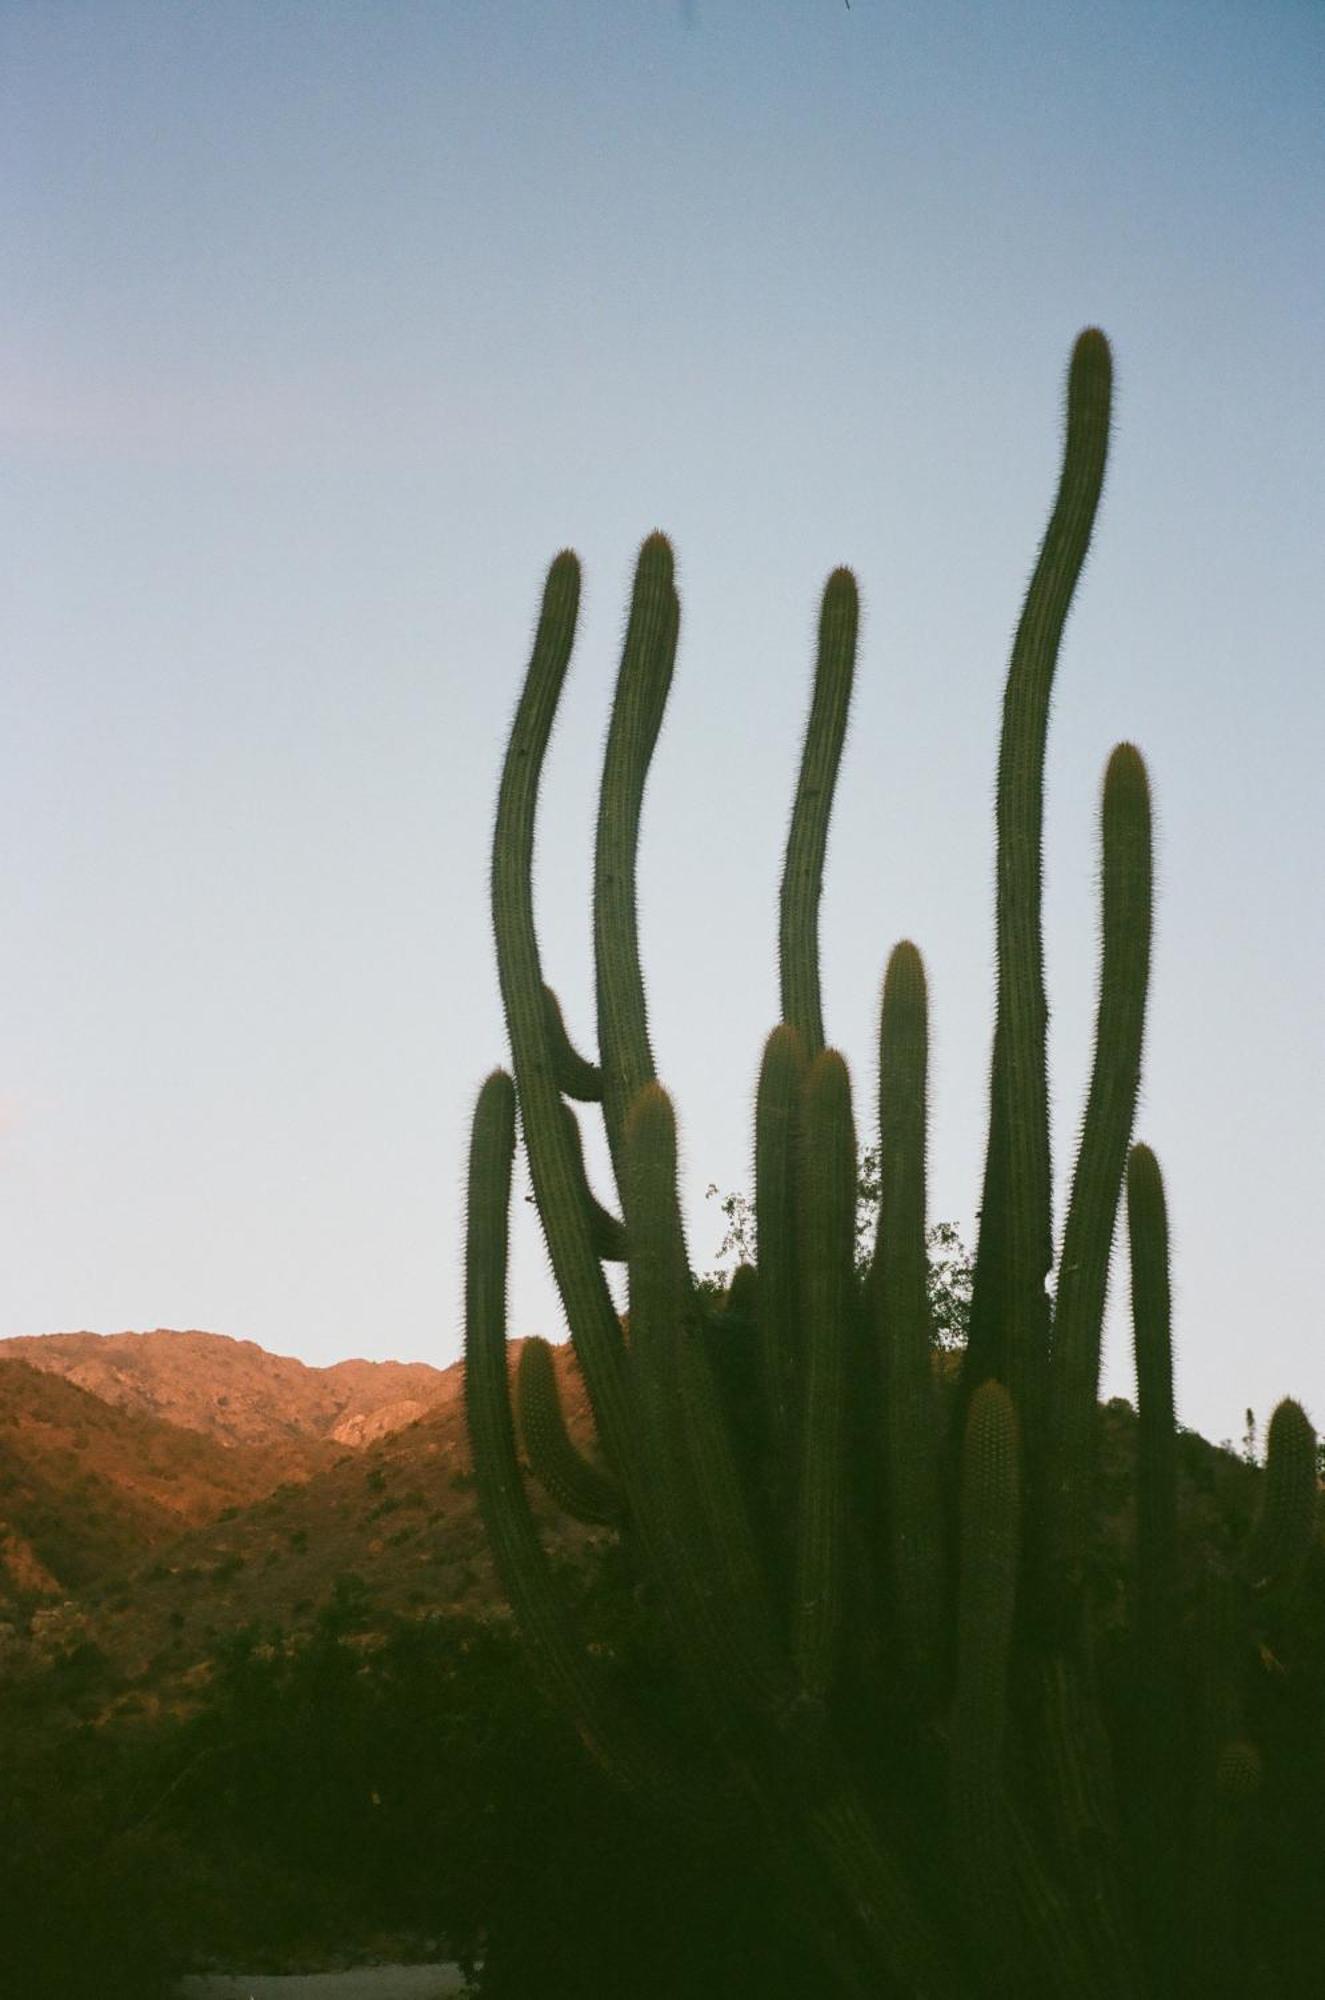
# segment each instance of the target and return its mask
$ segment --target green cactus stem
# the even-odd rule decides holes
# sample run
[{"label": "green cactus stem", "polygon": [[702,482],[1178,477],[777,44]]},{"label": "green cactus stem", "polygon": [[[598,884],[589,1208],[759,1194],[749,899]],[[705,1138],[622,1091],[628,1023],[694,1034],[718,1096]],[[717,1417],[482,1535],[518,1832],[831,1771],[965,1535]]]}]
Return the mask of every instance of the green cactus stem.
[{"label": "green cactus stem", "polygon": [[1050,1436],[1045,1529],[1060,1617],[1078,1601],[1090,1531],[1102,1324],[1113,1234],[1138,1094],[1150,950],[1152,887],[1150,796],[1144,762],[1132,745],[1117,746],[1106,770],[1102,810],[1102,946],[1094,1062],[1062,1250],[1053,1323]]},{"label": "green cactus stem", "polygon": [[640,963],[636,906],[636,867],[643,794],[673,673],[680,610],[673,582],[673,553],[665,536],[654,532],[641,545],[604,761],[595,852],[594,929],[600,1062],[602,1071],[604,1122],[619,1188],[623,1185],[622,1144],[626,1114],[637,1092],[655,1076]]},{"label": "green cactus stem", "polygon": [[546,1341],[536,1336],[527,1339],[520,1350],[516,1376],[516,1395],[520,1435],[533,1472],[553,1500],[571,1517],[589,1525],[614,1526],[622,1521],[623,1503],[619,1485],[577,1450],[568,1433],[559,1394],[552,1349]]},{"label": "green cactus stem", "polygon": [[569,1105],[562,1104],[562,1116],[570,1141],[569,1150],[581,1205],[589,1220],[591,1244],[600,1260],[624,1263],[627,1258],[625,1225],[599,1202],[590,1188],[584,1163],[581,1137],[578,1122]]},{"label": "green cactus stem", "polygon": [[957,1681],[951,1733],[951,1794],[955,1845],[970,1934],[987,1942],[999,1991],[1015,1965],[1022,1941],[1015,1917],[1013,1854],[1005,1794],[1009,1680],[1018,1585],[1021,1523],[1020,1442],[1015,1408],[1004,1386],[989,1378],[973,1396],[967,1414],[961,1473],[959,1587],[957,1605]]},{"label": "green cactus stem", "polygon": [[592,1218],[585,1206],[583,1166],[565,1117],[558,1076],[558,1052],[552,1040],[533,912],[532,861],[538,790],[544,759],[574,640],[580,585],[579,560],[566,550],[550,566],[532,653],[504,762],[494,835],[492,869],[493,920],[502,1000],[510,1038],[522,1126],[536,1205],[603,1446],[610,1463],[619,1467],[627,1450],[631,1419],[621,1330],[596,1250]]},{"label": "green cactus stem", "polygon": [[515,1093],[510,1077],[499,1069],[486,1080],[476,1106],[469,1160],[466,1253],[465,1397],[480,1512],[501,1580],[543,1679],[555,1699],[569,1712],[593,1756],[619,1779],[669,1813],[684,1809],[682,1785],[649,1749],[607,1693],[574,1628],[537,1533],[519,1469],[509,1396],[506,1341],[506,1285],[510,1187],[515,1135]]},{"label": "green cactus stem", "polygon": [[1216,1789],[1220,1797],[1229,1804],[1240,1806],[1247,1804],[1260,1793],[1264,1780],[1264,1760],[1257,1746],[1246,1739],[1233,1739],[1223,1747],[1218,1759],[1216,1770]]},{"label": "green cactus stem", "polygon": [[601,1070],[576,1050],[567,1032],[559,1001],[551,988],[544,986],[544,992],[547,1014],[547,1033],[554,1060],[559,1087],[565,1095],[582,1102],[600,1102],[603,1094],[603,1083]]},{"label": "green cactus stem", "polygon": [[849,1079],[845,1063],[835,1050],[822,1050],[809,1065],[802,1092],[800,1272],[806,1351],[793,1646],[801,1688],[813,1702],[826,1698],[835,1670],[843,1610],[843,1562],[847,1499],[847,1358],[853,1300],[856,1145]]},{"label": "green cactus stem", "polygon": [[638,1400],[637,1457],[641,1474],[637,1518],[649,1524],[677,1602],[683,1604],[695,1645],[703,1650],[698,1674],[708,1689],[743,1690],[760,1711],[778,1712],[790,1698],[786,1674],[774,1668],[768,1601],[753,1524],[702,1334],[702,1322],[690,1289],[677,1193],[676,1130],[671,1102],[661,1085],[644,1086],[631,1106],[624,1137],[630,1296],[631,1362]]},{"label": "green cactus stem", "polygon": [[1088,1957],[1105,1992],[1133,1994],[1144,1988],[1135,1948],[1134,1914],[1124,1888],[1122,1847],[1109,1739],[1102,1719],[1093,1661],[1088,1649],[1078,1648],[1074,1654],[1054,1653],[1042,1661],[1040,1725],[1044,1790],[1052,1848],[1076,1909]]},{"label": "green cactus stem", "polygon": [[997,789],[997,934],[998,994],[990,1095],[990,1123],[973,1288],[965,1393],[991,1374],[1006,1381],[1029,1439],[1037,1434],[1047,1387],[1049,1307],[1044,1285],[1053,1259],[1045,1000],[1041,927],[1043,778],[1050,700],[1063,629],[1090,542],[1108,451],[1112,367],[1108,342],[1092,328],[1076,341],[1068,377],[1066,438],[1059,489],[1015,636],[1004,702]]},{"label": "green cactus stem", "polygon": [[900,1621],[900,1637],[914,1687],[937,1687],[945,1591],[939,1433],[926,1242],[926,1081],[928,1042],[928,998],[923,963],[915,945],[905,941],[894,948],[885,975],[881,1015],[879,1079],[880,1195],[870,1289],[881,1362],[888,1532],[893,1601]]},{"label": "green cactus stem", "polygon": [[859,615],[857,581],[849,570],[841,567],[830,575],[822,597],[814,690],[785,856],[781,893],[779,955],[782,1017],[802,1035],[807,1056],[813,1058],[825,1045],[819,970],[818,921],[828,829],[847,723],[854,674]]},{"label": "green cactus stem", "polygon": [[1178,1980],[1173,1911],[1181,1896],[1182,1848],[1186,1808],[1183,1761],[1174,1754],[1183,1732],[1178,1541],[1178,1456],[1174,1400],[1167,1207],[1160,1167],[1150,1147],[1136,1144],[1129,1155],[1126,1186],[1138,1416],[1136,1492],[1136,1613],[1133,1638],[1137,1694],[1137,1725],[1133,1760],[1138,1861],[1134,1874],[1152,1957],[1171,1988]]},{"label": "green cactus stem", "polygon": [[1131,1273],[1131,1294],[1138,1401],[1137,1527],[1137,1606],[1136,1641],[1151,1710],[1156,1700],[1164,1710],[1164,1734],[1176,1727],[1178,1629],[1177,1449],[1172,1367],[1171,1305],[1167,1212],[1162,1176],[1155,1155],[1146,1145],[1135,1145],[1129,1157],[1126,1184]]},{"label": "green cactus stem", "polygon": [[804,1041],[796,1029],[784,1024],[773,1030],[765,1044],[757,1088],[755,1123],[755,1201],[758,1254],[758,1314],[762,1381],[769,1433],[770,1486],[775,1515],[785,1520],[793,1505],[799,1454],[799,1401],[804,1369],[799,1271],[797,1262],[799,1125],[806,1060]]},{"label": "green cactus stem", "polygon": [[1315,1535],[1318,1498],[1316,1435],[1300,1404],[1286,1398],[1275,1408],[1269,1426],[1266,1463],[1259,1514],[1243,1560],[1242,1574],[1258,1592],[1293,1577],[1306,1559]]}]

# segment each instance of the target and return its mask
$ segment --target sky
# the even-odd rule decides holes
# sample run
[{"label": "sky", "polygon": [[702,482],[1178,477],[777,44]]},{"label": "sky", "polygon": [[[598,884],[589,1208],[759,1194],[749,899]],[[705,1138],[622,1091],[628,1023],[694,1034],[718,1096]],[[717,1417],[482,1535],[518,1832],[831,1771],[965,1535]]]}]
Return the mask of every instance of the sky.
[{"label": "sky", "polygon": [[[1116,740],[1143,747],[1157,807],[1157,927],[1138,1134],[1157,1150],[1170,1195],[1180,1418],[1219,1439],[1290,1392],[1325,1422],[1319,1235],[1325,1192],[1323,835],[1325,12],[1314,0],[963,0],[373,0],[131,0],[0,2],[0,605],[0,1335],[202,1326],[322,1365],[350,1355],[452,1362],[461,1352],[464,1152],[478,1084],[507,1054],[487,912],[488,849],[501,758],[548,562],[566,544],[584,561],[583,618],[542,796],[537,887],[545,965],[580,1044],[592,1042],[589,888],[597,776],[635,552],[654,527],[673,538],[683,618],[674,690],[646,801],[639,900],[656,1061],[678,1107],[692,1263],[715,1263],[722,1219],[704,1189],[747,1187],[761,1041],[776,1018],[776,896],[824,578],[850,563],[863,592],[862,648],[822,904],[826,1030],[852,1066],[862,1140],[870,1137],[880,976],[898,937],[920,944],[931,981],[930,1208],[972,1243],[983,1160],[993,993],[993,782],[1006,651],[1056,482],[1066,361],[1077,330],[1098,323],[1114,343],[1118,398],[1103,509],[1059,664],[1047,770],[1045,931],[1059,1228],[1088,1076],[1097,966],[1099,780]],[[565,1337],[535,1214],[516,1197],[510,1331]],[[1104,1391],[1133,1396],[1123,1253],[1114,1259]]]}]

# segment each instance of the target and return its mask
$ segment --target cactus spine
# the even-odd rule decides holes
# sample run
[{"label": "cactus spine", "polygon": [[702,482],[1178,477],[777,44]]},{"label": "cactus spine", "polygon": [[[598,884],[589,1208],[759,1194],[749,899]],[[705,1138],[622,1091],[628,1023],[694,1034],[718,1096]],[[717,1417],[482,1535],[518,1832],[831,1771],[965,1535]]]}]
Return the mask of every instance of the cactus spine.
[{"label": "cactus spine", "polygon": [[[1102,799],[1102,948],[1094,1059],[1054,1293],[1041,887],[1042,774],[1056,658],[1100,498],[1109,430],[1112,361],[1102,333],[1086,331],[1072,353],[1060,486],[1015,638],[1005,694],[997,792],[997,1002],[971,1336],[946,1426],[926,1304],[925,1200],[928,995],[920,952],[902,942],[887,962],[878,1050],[880,1226],[864,1286],[853,1270],[856,1136],[847,1064],[825,1041],[816,928],[828,829],[855,669],[859,601],[851,572],[835,570],[823,593],[813,695],[784,861],[779,936],[782,1017],[763,1048],[754,1119],[758,1266],[741,1270],[717,1311],[693,1284],[681,1222],[675,1109],[656,1077],[638,949],[635,875],[644,789],[673,671],[680,618],[670,545],[655,533],[641,547],[603,769],[593,881],[598,1051],[580,1054],[541,975],[531,883],[538,780],[574,637],[580,569],[568,551],[553,562],[502,778],[492,859],[493,920],[514,1071],[483,1086],[471,1155],[466,1400],[484,1518],[503,1581],[548,1682],[607,1765],[674,1815],[754,1813],[772,1870],[801,1910],[835,1991],[908,1995],[1167,1995],[1202,1957],[1191,1941],[1227,1888],[1228,1813],[1254,1793],[1264,1762],[1243,1715],[1248,1606],[1300,1569],[1315,1529],[1314,1435],[1295,1403],[1275,1412],[1262,1514],[1240,1572],[1213,1577],[1198,1747],[1175,1783],[1146,1768],[1184,1755],[1166,1220],[1158,1164],[1131,1140],[1141,1068],[1151,928],[1150,797],[1141,754],[1125,743],[1109,757]],[[568,1439],[547,1347],[528,1342],[517,1375],[522,1427],[533,1470],[573,1514],[617,1529],[663,1604],[697,1737],[671,1767],[650,1728],[600,1681],[539,1549],[515,1453],[503,1343],[506,1214],[517,1097],[536,1201],[597,1428],[601,1466]],[[1173,1722],[1166,1742],[1112,1706],[1096,1664],[1088,1592],[1101,1332],[1109,1258],[1126,1175],[1140,1410],[1135,1681],[1146,1714]],[[590,1189],[570,1099],[602,1106],[620,1217]],[[1210,1861],[1198,1893],[1180,1898],[1175,1859],[1190,1836]],[[625,1261],[630,1305],[624,1333],[604,1277],[603,1261]]]}]

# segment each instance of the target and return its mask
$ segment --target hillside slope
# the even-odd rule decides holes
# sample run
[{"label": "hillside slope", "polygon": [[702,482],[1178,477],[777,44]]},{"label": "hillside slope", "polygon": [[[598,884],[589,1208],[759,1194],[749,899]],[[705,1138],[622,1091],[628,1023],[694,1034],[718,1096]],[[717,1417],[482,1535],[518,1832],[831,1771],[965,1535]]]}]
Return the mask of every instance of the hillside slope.
[{"label": "hillside slope", "polygon": [[[81,1587],[70,1636],[93,1639],[113,1664],[131,1710],[174,1705],[207,1678],[205,1665],[227,1634],[247,1626],[266,1634],[304,1630],[336,1592],[379,1611],[419,1615],[439,1608],[491,1609],[502,1604],[477,1509],[463,1407],[463,1363],[445,1371],[445,1390],[421,1419],[358,1450],[315,1443],[324,1460],[310,1477],[281,1483],[245,1504],[214,1511],[197,1525],[126,1548]],[[595,1538],[591,1531],[563,1516],[532,1481],[529,1492],[545,1545],[554,1557],[575,1557]],[[588,1401],[568,1345],[555,1353],[569,1427],[587,1445],[591,1436]],[[213,1446],[225,1463],[245,1456]]]},{"label": "hillside slope", "polygon": [[253,1342],[208,1332],[159,1329],[150,1332],[66,1333],[0,1339],[0,1359],[18,1360],[62,1377],[114,1405],[203,1433],[224,1445],[270,1445],[293,1439],[317,1438],[357,1446],[411,1422],[440,1398],[454,1392],[446,1372],[424,1363],[352,1360],[315,1368],[291,1357],[271,1354]]},{"label": "hillside slope", "polygon": [[149,1414],[108,1403],[71,1380],[16,1359],[0,1359],[0,1603],[85,1591],[106,1574],[227,1510],[247,1506],[283,1481],[301,1481],[329,1462],[335,1448],[315,1438],[285,1438],[278,1443],[235,1449]]}]

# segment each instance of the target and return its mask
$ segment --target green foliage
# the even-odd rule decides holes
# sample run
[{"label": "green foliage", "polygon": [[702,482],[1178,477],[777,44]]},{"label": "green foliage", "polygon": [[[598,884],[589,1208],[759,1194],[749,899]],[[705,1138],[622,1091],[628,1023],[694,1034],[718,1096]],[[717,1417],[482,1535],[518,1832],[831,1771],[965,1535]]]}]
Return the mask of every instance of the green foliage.
[{"label": "green foliage", "polygon": [[[947,1220],[932,1223],[926,1228],[927,1286],[934,1344],[947,1352],[963,1348],[968,1338],[973,1261],[955,1224]],[[712,1302],[721,1301],[731,1281],[732,1272],[722,1267],[734,1258],[736,1265],[756,1265],[758,1240],[755,1202],[748,1193],[738,1190],[721,1194],[715,1182],[706,1187],[706,1199],[716,1198],[726,1226],[716,1254],[721,1264],[695,1280],[697,1290]],[[880,1193],[879,1146],[861,1147],[857,1167],[855,1230],[855,1265],[857,1277],[863,1281],[871,1264]]]},{"label": "green foliage", "polygon": [[[779,947],[782,1020],[766,1041],[755,1102],[755,1195],[724,1197],[731,1284],[694,1281],[680,1214],[675,1111],[655,1073],[638,949],[634,870],[643,792],[672,673],[679,616],[670,547],[656,534],[641,549],[604,764],[594,879],[598,1062],[577,1055],[543,980],[531,891],[539,777],[575,635],[580,568],[568,551],[553,562],[502,778],[492,859],[494,930],[514,1071],[488,1077],[473,1121],[467,1246],[467,1408],[480,1505],[499,1571],[543,1686],[597,1761],[676,1843],[757,1838],[768,1908],[785,1912],[815,1968],[815,1989],[857,1994],[1088,1996],[1295,1990],[1320,1957],[1311,1903],[1268,1820],[1320,1739],[1319,1717],[1269,1699],[1255,1672],[1274,1631],[1291,1654],[1298,1589],[1314,1553],[1316,1439],[1297,1404],[1276,1411],[1258,1524],[1244,1553],[1229,1545],[1190,1590],[1176,1547],[1182,1439],[1174,1424],[1165,1209],[1157,1162],[1131,1139],[1140,1078],[1152,921],[1151,806],[1144,760],[1130,743],[1111,752],[1101,794],[1101,957],[1093,1065],[1055,1276],[1041,907],[1044,760],[1059,643],[1093,530],[1110,429],[1111,357],[1102,334],[1086,331],[1072,353],[1061,483],[1012,646],[997,781],[997,993],[980,1232],[970,1282],[954,1231],[926,1227],[927,990],[919,951],[897,945],[883,986],[877,1143],[859,1153],[848,1069],[825,1039],[816,936],[822,869],[855,667],[858,592],[849,571],[835,570],[824,591],[813,697],[783,868]],[[614,1673],[540,1544],[517,1456],[505,1347],[507,1227],[517,1108],[537,1207],[596,1423],[596,1462],[571,1457],[546,1353],[522,1393],[530,1459],[552,1493],[584,1512],[587,1470],[606,1475],[622,1564],[660,1620],[643,1680]],[[1134,1552],[1101,1538],[1098,1382],[1107,1275],[1126,1177],[1139,1383]],[[569,1094],[602,1106],[621,1219],[591,1193]],[[630,1312],[618,1320],[603,1261],[626,1261]]]}]

